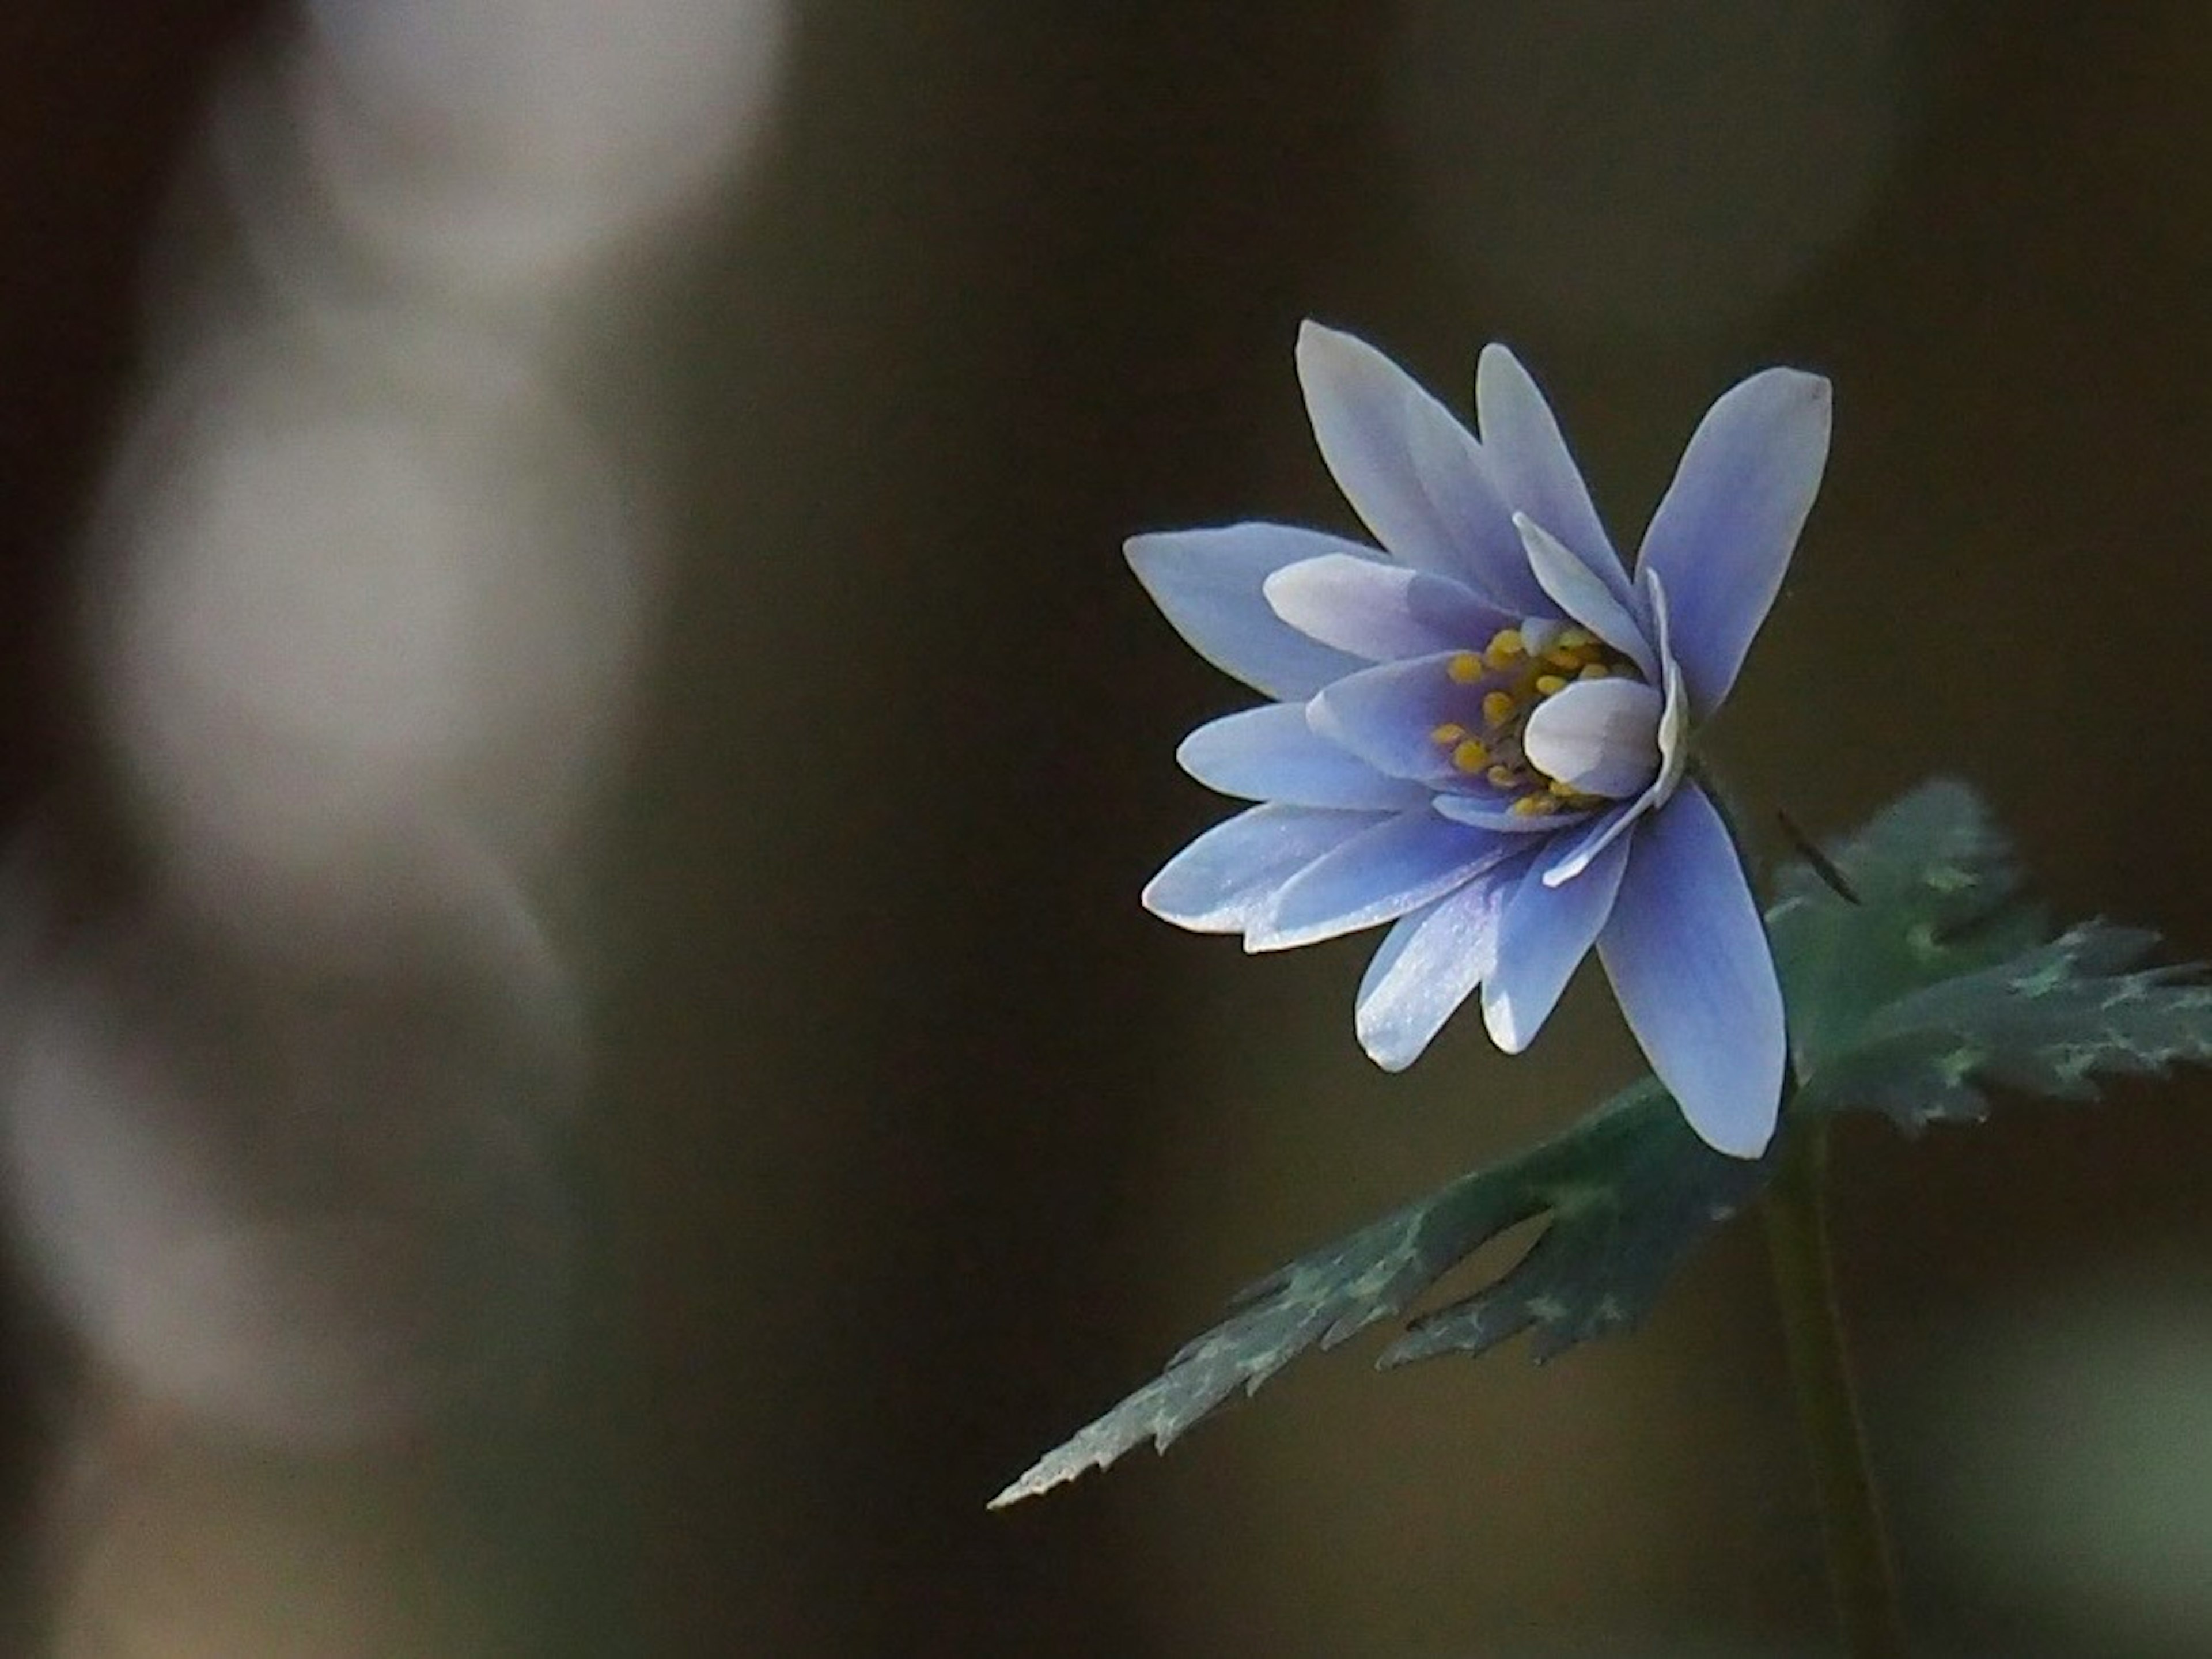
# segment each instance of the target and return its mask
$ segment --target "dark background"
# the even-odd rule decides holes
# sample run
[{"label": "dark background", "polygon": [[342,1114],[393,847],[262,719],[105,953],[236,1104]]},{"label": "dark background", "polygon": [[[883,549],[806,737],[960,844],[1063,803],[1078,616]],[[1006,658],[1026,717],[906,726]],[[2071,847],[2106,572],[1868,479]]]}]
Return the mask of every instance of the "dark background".
[{"label": "dark background", "polygon": [[[1358,1349],[1310,1363],[1184,1445],[1000,1516],[981,1504],[1035,1455],[1141,1380],[1237,1285],[1305,1246],[1563,1121],[1635,1066],[1598,986],[1582,985],[1532,1054],[1508,1061],[1463,1020],[1407,1078],[1374,1073],[1351,1040],[1361,943],[1254,962],[1152,921],[1133,896],[1150,871],[1220,811],[1172,767],[1181,732],[1237,699],[1152,615],[1116,551],[1131,532],[1260,516],[1347,527],[1304,427],[1290,343],[1309,313],[1370,337],[1458,404],[1483,341],[1508,339],[1548,388],[1618,538],[1630,542],[1705,402],[1751,368],[1786,361],[1832,376],[1838,414],[1826,489],[1718,744],[1741,789],[1825,834],[1941,769],[1985,790],[2061,911],[2154,923],[2185,956],[2212,948],[2201,847],[2212,397],[2212,37],[2199,8],[1152,4],[978,1],[804,8],[767,149],[722,210],[651,275],[642,374],[659,386],[674,551],[629,748],[568,929],[600,1045],[575,1194],[589,1260],[577,1358],[530,1435],[566,1478],[513,1572],[553,1592],[484,1650],[790,1655],[1497,1654],[1794,1651],[1823,1628],[1817,1544],[1755,1236],[1739,1226],[1694,1261],[1645,1333],[1534,1372],[1517,1354],[1372,1378]],[[2209,1396],[2204,1082],[2124,1086],[2096,1110],[2007,1100],[1993,1124],[1913,1143],[1856,1124],[1838,1149],[1838,1245],[1915,1616],[1945,1652],[2202,1653],[2212,1500],[2152,1474],[2202,1468]],[[76,539],[138,364],[157,212],[232,50],[270,21],[258,6],[15,7],[0,24],[0,716],[9,799],[26,814],[97,749],[73,665]],[[33,1515],[52,1466],[54,1363],[23,1337],[8,1437],[17,1499]],[[2098,1552],[2134,1527],[2167,1553],[2114,1577]],[[2086,1530],[2053,1541],[2033,1518],[2055,1507]]]}]

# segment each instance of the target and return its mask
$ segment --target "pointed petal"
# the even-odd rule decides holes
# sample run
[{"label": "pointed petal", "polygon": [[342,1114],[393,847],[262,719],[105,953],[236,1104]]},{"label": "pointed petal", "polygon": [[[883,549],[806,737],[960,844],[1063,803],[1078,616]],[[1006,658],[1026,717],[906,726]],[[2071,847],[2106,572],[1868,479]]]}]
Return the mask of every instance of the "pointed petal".
[{"label": "pointed petal", "polygon": [[1370,963],[1358,991],[1355,1024],[1361,1047],[1385,1071],[1402,1071],[1419,1056],[1495,963],[1500,918],[1516,883],[1518,865],[1504,865],[1469,882],[1446,897],[1398,921]]},{"label": "pointed petal", "polygon": [[1660,763],[1657,734],[1665,699],[1656,688],[1622,678],[1573,683],[1538,705],[1528,718],[1522,742],[1530,762],[1547,775],[1581,792],[1619,799],[1640,792],[1658,773]]},{"label": "pointed petal", "polygon": [[1777,1120],[1786,1062],[1784,1007],[1769,945],[1737,853],[1717,811],[1698,785],[1689,783],[1638,831],[1611,921],[1599,940],[1600,953],[1623,1012],[1657,1076],[1676,1098],[1692,1127],[1716,1150],[1741,1158],[1757,1157],[1766,1148]]},{"label": "pointed petal", "polygon": [[1479,648],[1499,629],[1516,620],[1486,604],[1455,580],[1370,560],[1333,556],[1289,565],[1267,579],[1262,592],[1280,620],[1323,644],[1373,662],[1459,649]]},{"label": "pointed petal", "polygon": [[1579,556],[1525,514],[1516,514],[1514,523],[1522,539],[1532,569],[1551,599],[1571,617],[1634,661],[1648,682],[1658,680],[1657,658],[1632,610]]},{"label": "pointed petal", "polygon": [[1832,393],[1825,378],[1778,368],[1751,376],[1717,400],[1698,427],[1644,537],[1638,564],[1662,575],[1674,603],[1678,647],[1693,708],[1708,716],[1723,702],[1778,588],[1820,485],[1829,446]]},{"label": "pointed petal", "polygon": [[1430,795],[1421,785],[1383,776],[1366,763],[1312,730],[1302,703],[1278,703],[1238,712],[1198,727],[1178,747],[1176,760],[1199,783],[1225,794],[1304,807],[1399,811],[1425,804]]},{"label": "pointed petal", "polygon": [[1448,893],[1506,856],[1517,845],[1508,839],[1449,822],[1424,809],[1388,819],[1335,848],[1284,885],[1273,907],[1245,927],[1246,949],[1255,951],[1289,949],[1393,921]]},{"label": "pointed petal", "polygon": [[1460,580],[1500,608],[1522,615],[1544,607],[1511,529],[1510,513],[1476,441],[1446,409],[1380,352],[1356,338],[1308,321],[1300,329],[1297,353],[1299,377],[1318,447],[1348,502],[1381,543],[1407,565]]},{"label": "pointed petal", "polygon": [[1264,599],[1261,589],[1266,578],[1285,566],[1334,555],[1381,562],[1382,555],[1342,538],[1285,526],[1255,522],[1206,529],[1139,535],[1125,543],[1125,554],[1138,578],[1170,623],[1200,655],[1227,673],[1269,696],[1303,698],[1361,663],[1316,642],[1280,620]]},{"label": "pointed petal", "polygon": [[1628,598],[1627,577],[1548,404],[1531,376],[1508,348],[1495,342],[1484,349],[1477,368],[1476,403],[1480,444],[1510,507],[1527,514],[1577,550],[1624,603]]},{"label": "pointed petal", "polygon": [[1606,923],[1626,864],[1627,843],[1621,841],[1595,859],[1580,879],[1561,887],[1549,886],[1532,875],[1522,880],[1508,902],[1501,922],[1498,963],[1483,985],[1483,1012],[1492,1038],[1503,1051],[1515,1054],[1525,1048],[1553,1011],[1570,979]]},{"label": "pointed petal", "polygon": [[1370,813],[1323,811],[1269,804],[1252,808],[1212,828],[1190,842],[1153,877],[1141,895],[1145,908],[1164,920],[1194,932],[1239,933],[1273,901],[1284,884],[1322,856],[1384,819]]}]

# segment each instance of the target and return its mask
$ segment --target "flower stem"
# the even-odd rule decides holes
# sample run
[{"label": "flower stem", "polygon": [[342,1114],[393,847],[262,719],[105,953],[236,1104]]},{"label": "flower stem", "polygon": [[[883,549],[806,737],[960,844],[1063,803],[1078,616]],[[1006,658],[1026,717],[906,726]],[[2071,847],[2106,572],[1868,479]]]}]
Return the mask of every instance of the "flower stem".
[{"label": "flower stem", "polygon": [[1844,1341],[1834,1286],[1825,1212],[1827,1122],[1817,1116],[1790,1125],[1787,1117],[1776,1176],[1760,1204],[1772,1262],[1790,1366],[1820,1509],[1829,1574],[1844,1645],[1850,1659],[1900,1659],[1907,1654],[1890,1550],[1871,1476]]}]

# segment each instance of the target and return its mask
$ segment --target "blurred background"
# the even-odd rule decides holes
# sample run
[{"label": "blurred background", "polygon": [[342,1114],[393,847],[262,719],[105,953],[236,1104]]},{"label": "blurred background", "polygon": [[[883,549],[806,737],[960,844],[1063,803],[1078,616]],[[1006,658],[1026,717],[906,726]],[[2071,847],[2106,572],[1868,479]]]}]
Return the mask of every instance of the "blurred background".
[{"label": "blurred background", "polygon": [[[1360,1058],[1348,1018],[1364,940],[1255,961],[1146,917],[1141,881],[1222,808],[1175,770],[1180,734],[1239,701],[1152,612],[1118,554],[1127,533],[1259,516],[1349,528],[1304,428],[1290,350],[1305,314],[1370,337],[1461,405],[1482,342],[1508,340],[1547,386],[1619,538],[1631,543],[1710,398],[1770,362],[1833,377],[1838,435],[1823,500],[1718,744],[1745,794],[1832,832],[1939,769],[1985,789],[2061,910],[2156,924],[2182,956],[2212,951],[2201,849],[2212,434],[2212,37],[2197,5],[2019,9],[1858,0],[1304,0],[1295,4],[906,0],[124,0],[0,15],[0,1159],[12,1293],[0,1329],[0,1650],[98,1656],[1778,1656],[1828,1651],[1817,1540],[1755,1234],[1739,1225],[1693,1261],[1646,1332],[1534,1370],[1517,1353],[1372,1377],[1362,1346],[1314,1360],[1182,1445],[1000,1516],[981,1504],[1036,1455],[1142,1381],[1240,1285],[1297,1252],[1563,1123],[1638,1065],[1599,985],[1582,984],[1529,1057],[1502,1059],[1465,1020],[1401,1079]],[[1838,1246],[1915,1620],[1933,1654],[2185,1656],[2212,1651],[2212,1091],[2193,1076],[1910,1143],[1855,1123],[1838,1149]]]}]

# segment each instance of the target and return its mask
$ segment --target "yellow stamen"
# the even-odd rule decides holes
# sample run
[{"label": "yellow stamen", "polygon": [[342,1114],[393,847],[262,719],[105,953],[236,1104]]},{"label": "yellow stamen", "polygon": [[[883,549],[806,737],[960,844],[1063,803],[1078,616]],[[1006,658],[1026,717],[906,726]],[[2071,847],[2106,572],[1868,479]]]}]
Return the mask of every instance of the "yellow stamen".
[{"label": "yellow stamen", "polygon": [[1458,744],[1468,737],[1468,732],[1465,727],[1455,723],[1446,722],[1433,728],[1430,735],[1431,740],[1440,746],[1449,747]]},{"label": "yellow stamen", "polygon": [[1525,641],[1519,629],[1510,628],[1497,632],[1482,653],[1486,660],[1492,668],[1504,668],[1525,653]]},{"label": "yellow stamen", "polygon": [[1488,761],[1489,750],[1479,739],[1468,738],[1455,746],[1451,757],[1454,766],[1461,771],[1472,773],[1482,769]]},{"label": "yellow stamen", "polygon": [[1562,676],[1556,674],[1545,674],[1538,677],[1534,682],[1535,689],[1540,695],[1549,696],[1565,689],[1568,682]]},{"label": "yellow stamen", "polygon": [[1520,776],[1513,768],[1502,764],[1490,766],[1486,774],[1486,779],[1492,786],[1500,789],[1507,789],[1516,787],[1521,781]]},{"label": "yellow stamen", "polygon": [[1585,681],[1608,678],[1612,671],[1603,663],[1591,663],[1583,667],[1577,678]]},{"label": "yellow stamen", "polygon": [[1528,795],[1515,801],[1510,810],[1514,815],[1525,817],[1547,815],[1556,810],[1558,803],[1549,792]]},{"label": "yellow stamen", "polygon": [[1577,649],[1563,647],[1556,647],[1545,654],[1544,661],[1561,670],[1572,670],[1580,666],[1591,657],[1587,648]]},{"label": "yellow stamen", "polygon": [[1555,648],[1576,649],[1596,644],[1596,636],[1588,630],[1577,626],[1569,626],[1562,630],[1553,642]]},{"label": "yellow stamen", "polygon": [[1501,726],[1511,717],[1516,707],[1516,700],[1511,695],[1502,690],[1493,690],[1485,695],[1482,702],[1482,712],[1486,724],[1493,728]]},{"label": "yellow stamen", "polygon": [[1481,678],[1486,670],[1482,659],[1474,652],[1461,652],[1453,656],[1448,666],[1449,676],[1455,684],[1470,684]]}]

